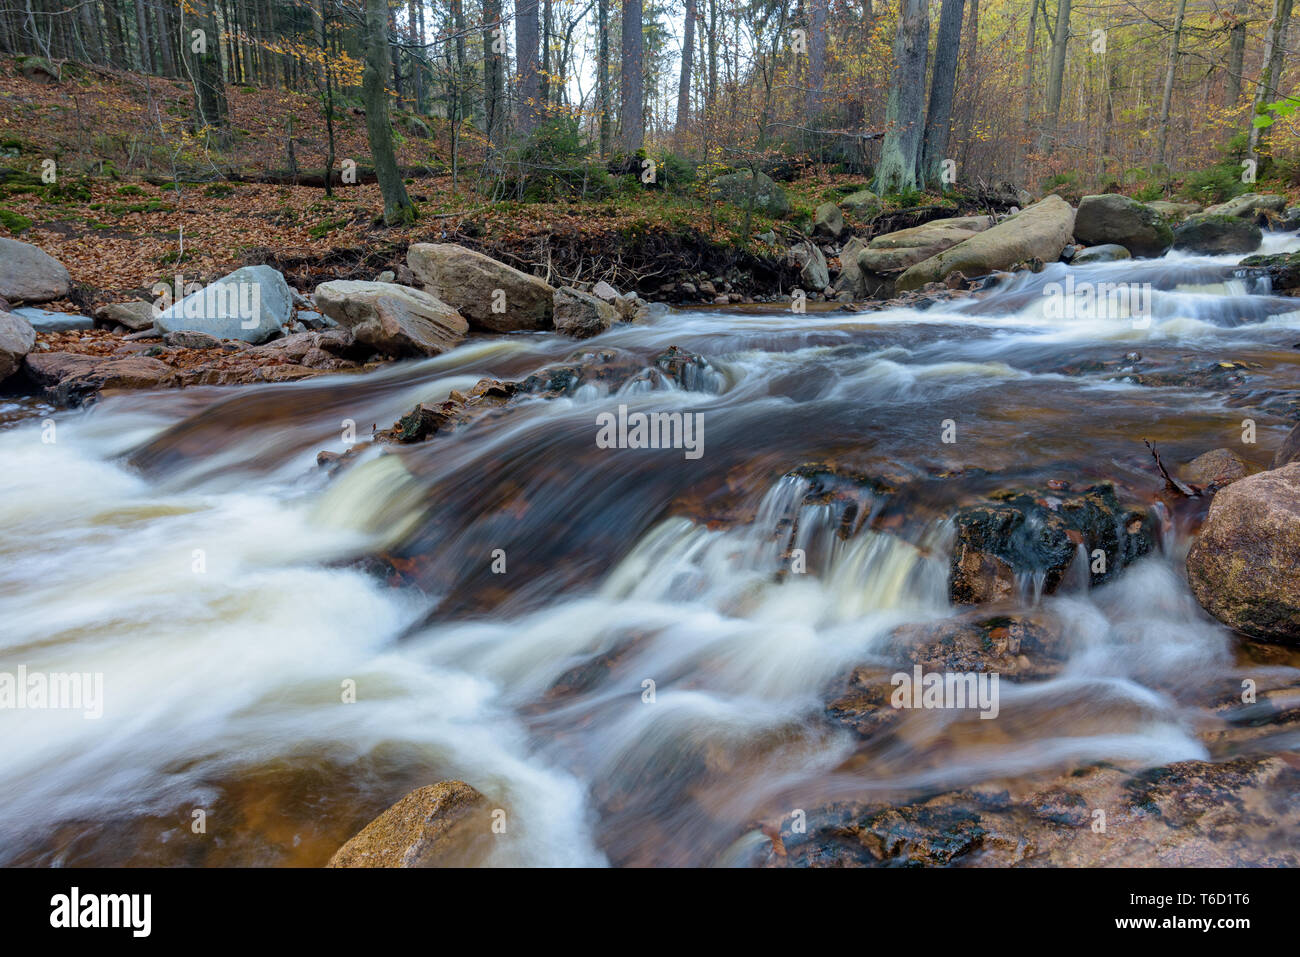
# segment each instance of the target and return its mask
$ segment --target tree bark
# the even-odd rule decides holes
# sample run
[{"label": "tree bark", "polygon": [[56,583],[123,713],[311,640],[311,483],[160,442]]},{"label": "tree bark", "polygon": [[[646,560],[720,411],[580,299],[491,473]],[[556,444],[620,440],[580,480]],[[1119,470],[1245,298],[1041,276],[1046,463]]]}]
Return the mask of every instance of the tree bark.
[{"label": "tree bark", "polygon": [[680,140],[686,132],[690,111],[691,76],[693,63],[694,25],[697,9],[697,0],[686,0],[686,8],[684,26],[684,37],[682,47],[682,59],[679,80],[676,121],[675,128],[676,137]]},{"label": "tree bark", "polygon": [[520,132],[527,134],[535,128],[539,113],[540,104],[539,73],[538,0],[516,0],[515,32],[516,36],[517,86],[516,125]]},{"label": "tree bark", "polygon": [[[1273,15],[1269,28],[1264,62],[1253,100],[1252,118],[1262,113],[1265,104],[1279,99],[1287,34],[1294,0],[1274,0]],[[1261,145],[1266,137],[1264,128],[1256,127],[1252,124],[1248,137],[1250,154],[1257,160]]]},{"label": "tree bark", "polygon": [[489,142],[489,149],[499,149],[505,138],[506,111],[503,99],[504,87],[504,29],[501,19],[501,0],[484,0],[483,11],[484,22],[483,33],[484,61],[484,105],[485,127]]},{"label": "tree bark", "polygon": [[1166,160],[1167,143],[1174,83],[1180,52],[1180,46],[1186,9],[1186,0],[1178,0],[1176,10],[1164,83],[1161,111],[1157,135],[1156,152],[1156,164],[1163,166]]},{"label": "tree bark", "polygon": [[886,119],[886,131],[874,184],[875,191],[882,195],[916,189],[922,132],[920,119],[923,108],[929,30],[928,7],[926,0],[902,0],[893,48],[894,67],[890,82]]},{"label": "tree bark", "polygon": [[408,223],[414,220],[416,211],[407,194],[394,152],[387,93],[385,85],[391,69],[389,50],[389,18],[386,0],[365,0],[365,62],[362,87],[368,137],[373,162],[384,203],[383,220],[388,225]]},{"label": "tree bark", "polygon": [[1236,0],[1232,14],[1233,22],[1230,31],[1226,101],[1229,106],[1236,106],[1241,98],[1247,25],[1246,21],[1249,11],[1249,0]]},{"label": "tree bark", "polygon": [[923,185],[931,185],[939,181],[942,161],[946,158],[951,119],[965,0],[943,0],[935,45],[935,55],[922,152],[921,181]]},{"label": "tree bark", "polygon": [[805,95],[804,116],[809,121],[820,112],[825,82],[827,42],[827,0],[810,0],[810,18],[809,23],[807,89]]},{"label": "tree bark", "polygon": [[597,96],[598,100],[600,155],[602,159],[607,156],[610,147],[611,131],[609,76],[608,19],[608,0],[597,0],[597,27],[598,31],[597,72]]},{"label": "tree bark", "polygon": [[1071,0],[1058,0],[1058,9],[1054,27],[1051,32],[1052,42],[1046,97],[1046,114],[1040,135],[1038,151],[1045,154],[1056,141],[1059,135],[1060,108],[1062,99],[1064,70],[1070,29]]},{"label": "tree bark", "polygon": [[624,0],[622,22],[622,51],[620,121],[620,150],[631,155],[642,147],[644,139],[644,121],[643,110],[644,98],[642,7],[642,0]]}]

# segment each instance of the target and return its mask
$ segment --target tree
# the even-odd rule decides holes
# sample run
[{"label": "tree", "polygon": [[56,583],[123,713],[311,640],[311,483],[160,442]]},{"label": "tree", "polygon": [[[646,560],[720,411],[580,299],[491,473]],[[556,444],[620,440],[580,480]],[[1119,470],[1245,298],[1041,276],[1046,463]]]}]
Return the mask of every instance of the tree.
[{"label": "tree", "polygon": [[805,117],[810,119],[820,112],[825,82],[827,43],[827,0],[810,0],[811,15],[809,24],[808,49],[808,70],[804,109]]},{"label": "tree", "polygon": [[1227,68],[1227,82],[1226,99],[1229,106],[1236,106],[1241,97],[1242,81],[1242,74],[1244,67],[1244,54],[1246,38],[1246,20],[1249,10],[1248,0],[1236,0],[1232,13],[1232,25],[1230,29],[1229,52]]},{"label": "tree", "polygon": [[874,183],[874,190],[882,195],[914,190],[917,186],[917,173],[922,134],[919,118],[922,114],[924,96],[929,27],[927,0],[902,0],[893,48],[894,65],[890,83],[886,116],[886,130]]},{"label": "tree", "polygon": [[693,61],[694,28],[697,9],[696,0],[686,0],[686,6],[682,47],[675,131],[679,139],[685,134],[690,111],[691,76]]},{"label": "tree", "polygon": [[1167,143],[1174,83],[1180,52],[1180,46],[1186,9],[1186,0],[1178,0],[1170,45],[1170,51],[1165,76],[1161,110],[1156,142],[1156,165],[1165,166]]},{"label": "tree", "polygon": [[216,0],[197,0],[198,23],[188,34],[191,61],[190,70],[195,94],[194,103],[196,131],[206,130],[214,136],[219,147],[226,148],[230,142],[228,109],[220,56],[220,38],[216,16]]},{"label": "tree", "polygon": [[490,148],[499,148],[505,138],[504,69],[504,36],[501,17],[501,0],[484,0],[483,6],[484,100],[485,129],[487,134]]},{"label": "tree", "polygon": [[1064,71],[1070,28],[1071,0],[1059,0],[1055,25],[1049,28],[1052,41],[1046,96],[1046,115],[1040,135],[1038,149],[1039,153],[1046,153],[1054,143],[1059,133],[1060,116],[1063,88]]},{"label": "tree", "polygon": [[922,151],[921,182],[928,185],[939,181],[942,160],[946,157],[951,119],[965,0],[943,0],[936,40],[935,57]]},{"label": "tree", "polygon": [[[1266,103],[1278,101],[1287,33],[1294,0],[1274,0],[1272,19],[1270,23],[1263,66],[1255,90],[1252,113],[1254,118],[1264,113]],[[1252,157],[1257,160],[1265,134],[1265,126],[1254,123],[1249,132],[1249,149]]]},{"label": "tree", "polygon": [[534,129],[539,115],[540,99],[538,0],[516,0],[515,35],[516,39],[517,83],[516,125],[520,132],[527,134]]},{"label": "tree", "polygon": [[608,22],[608,0],[597,0],[598,47],[597,58],[597,96],[599,103],[599,126],[600,154],[603,159],[608,154],[611,136],[609,73]]},{"label": "tree", "polygon": [[373,163],[384,204],[383,219],[386,225],[411,223],[416,217],[416,211],[407,194],[395,157],[386,86],[391,67],[389,51],[389,18],[386,0],[365,0],[365,66],[362,83],[368,137]]},{"label": "tree", "polygon": [[644,123],[643,106],[644,98],[642,0],[624,0],[622,23],[622,65],[620,77],[621,95],[619,120],[620,126],[619,146],[624,153],[633,154],[642,147],[644,139]]}]

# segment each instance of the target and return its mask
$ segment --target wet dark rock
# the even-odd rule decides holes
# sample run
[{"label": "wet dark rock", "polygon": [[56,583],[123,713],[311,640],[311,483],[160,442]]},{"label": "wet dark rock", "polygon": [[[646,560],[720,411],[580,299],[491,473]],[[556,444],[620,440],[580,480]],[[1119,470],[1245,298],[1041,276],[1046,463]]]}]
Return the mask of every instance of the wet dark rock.
[{"label": "wet dark rock", "polygon": [[24,361],[24,369],[30,379],[43,389],[46,396],[60,406],[76,407],[89,403],[101,391],[113,389],[143,389],[167,387],[173,384],[173,369],[165,363],[149,357],[107,357],[60,352],[30,353]]},{"label": "wet dark rock", "polygon": [[1300,252],[1266,255],[1253,255],[1241,260],[1234,274],[1239,278],[1268,278],[1272,292],[1279,294],[1293,294],[1300,293]]},{"label": "wet dark rock", "polygon": [[1198,487],[1218,489],[1247,476],[1252,468],[1232,450],[1221,448],[1201,454],[1183,469],[1184,478]]},{"label": "wet dark rock", "polygon": [[[1147,509],[1124,506],[1119,502],[1112,484],[1104,483],[1076,492],[1043,494],[1020,491],[995,492],[991,502],[967,506],[954,517],[956,535],[950,567],[949,594],[955,604],[977,604],[1014,598],[1023,589],[1032,588],[1046,595],[1055,591],[1076,561],[1082,563],[1091,586],[1112,580],[1123,568],[1155,549],[1156,525]],[[1094,550],[1105,552],[1104,563],[1094,564]]]},{"label": "wet dark rock", "polygon": [[1271,467],[1275,469],[1294,462],[1300,459],[1300,425],[1297,425],[1289,432],[1275,454]]},{"label": "wet dark rock", "polygon": [[1176,250],[1213,255],[1253,252],[1262,243],[1262,233],[1259,227],[1248,221],[1228,215],[1208,213],[1201,213],[1190,216],[1174,230],[1173,247]]},{"label": "wet dark rock", "polygon": [[1159,214],[1137,201],[1119,194],[1102,194],[1083,197],[1078,206],[1074,224],[1074,236],[1088,246],[1119,245],[1136,257],[1159,257],[1173,244],[1173,232]]},{"label": "wet dark rock", "polygon": [[463,781],[445,781],[413,791],[374,820],[336,852],[327,865],[332,868],[374,867],[403,868],[470,865],[481,862],[489,850],[492,840],[490,808],[484,795]]}]

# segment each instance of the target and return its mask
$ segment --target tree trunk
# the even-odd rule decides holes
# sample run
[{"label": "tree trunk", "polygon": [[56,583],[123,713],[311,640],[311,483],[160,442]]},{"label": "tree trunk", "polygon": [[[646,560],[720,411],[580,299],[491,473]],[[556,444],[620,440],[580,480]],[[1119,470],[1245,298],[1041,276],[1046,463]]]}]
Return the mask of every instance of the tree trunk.
[{"label": "tree trunk", "polygon": [[1180,52],[1180,46],[1186,9],[1186,0],[1178,0],[1177,4],[1168,60],[1164,82],[1163,94],[1156,146],[1156,165],[1163,166],[1166,161],[1167,143],[1174,83]]},{"label": "tree trunk", "polygon": [[902,0],[893,48],[893,71],[890,82],[886,120],[886,131],[873,189],[880,195],[893,194],[916,189],[922,132],[920,119],[923,109],[929,30],[927,0]]},{"label": "tree trunk", "polygon": [[191,68],[195,90],[195,119],[196,131],[207,129],[211,131],[220,147],[224,148],[229,145],[228,111],[220,53],[220,38],[216,20],[215,0],[198,0],[197,11],[200,18],[192,27],[204,31],[200,40],[189,36],[192,63]]},{"label": "tree trunk", "polygon": [[946,159],[965,0],[943,0],[936,39],[935,55],[922,153],[921,182],[927,186],[939,181],[942,161]]},{"label": "tree trunk", "polygon": [[642,147],[644,139],[644,117],[643,113],[644,95],[642,9],[642,0],[624,0],[622,22],[622,51],[620,121],[620,150],[631,155]]},{"label": "tree trunk", "polygon": [[1249,0],[1236,0],[1232,13],[1233,24],[1230,31],[1226,101],[1229,106],[1236,106],[1240,100],[1241,96],[1247,26],[1246,21],[1249,11]]},{"label": "tree trunk", "polygon": [[484,0],[483,10],[484,22],[483,36],[484,54],[484,104],[485,130],[488,137],[490,150],[500,148],[505,139],[504,68],[504,56],[505,36],[501,18],[501,0]]},{"label": "tree trunk", "polygon": [[686,0],[686,8],[684,26],[684,37],[682,47],[682,60],[679,81],[676,122],[675,127],[676,137],[680,140],[686,131],[690,110],[690,99],[691,77],[693,62],[694,28],[697,6],[696,0]]},{"label": "tree trunk", "polygon": [[416,211],[407,194],[395,156],[385,83],[391,69],[389,53],[389,18],[386,0],[365,0],[365,63],[362,87],[368,137],[373,162],[384,203],[383,221],[388,225],[409,223],[415,219]]},{"label": "tree trunk", "polygon": [[599,120],[600,155],[602,159],[607,156],[610,147],[611,131],[609,76],[608,19],[608,0],[597,0],[597,18],[598,40],[597,65],[597,89]]},{"label": "tree trunk", "polygon": [[808,44],[808,62],[807,89],[805,95],[804,116],[809,121],[820,112],[825,82],[827,42],[827,0],[810,0],[810,12]]},{"label": "tree trunk", "polygon": [[[1261,114],[1266,103],[1280,99],[1281,79],[1284,63],[1283,57],[1286,50],[1286,38],[1294,0],[1274,0],[1273,14],[1268,33],[1264,63],[1256,88],[1253,102],[1252,117]],[[1265,138],[1265,129],[1252,125],[1249,134],[1249,147],[1252,158],[1258,159],[1260,148]]]},{"label": "tree trunk", "polygon": [[538,118],[540,102],[538,47],[538,0],[516,0],[515,36],[516,40],[517,82],[516,125],[520,132],[526,134],[532,131]]},{"label": "tree trunk", "polygon": [[1064,70],[1070,29],[1071,0],[1058,0],[1058,9],[1055,25],[1051,32],[1052,42],[1046,97],[1046,115],[1043,128],[1040,133],[1038,151],[1043,154],[1050,149],[1059,135],[1060,110],[1062,98]]}]

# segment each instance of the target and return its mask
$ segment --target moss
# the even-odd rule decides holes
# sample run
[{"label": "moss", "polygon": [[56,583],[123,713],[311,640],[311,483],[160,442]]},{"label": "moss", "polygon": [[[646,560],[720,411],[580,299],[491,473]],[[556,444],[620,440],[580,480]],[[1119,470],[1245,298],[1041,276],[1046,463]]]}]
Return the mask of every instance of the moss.
[{"label": "moss", "polygon": [[0,207],[0,224],[11,233],[16,235],[29,228],[32,224],[32,220],[20,214],[8,209]]}]

